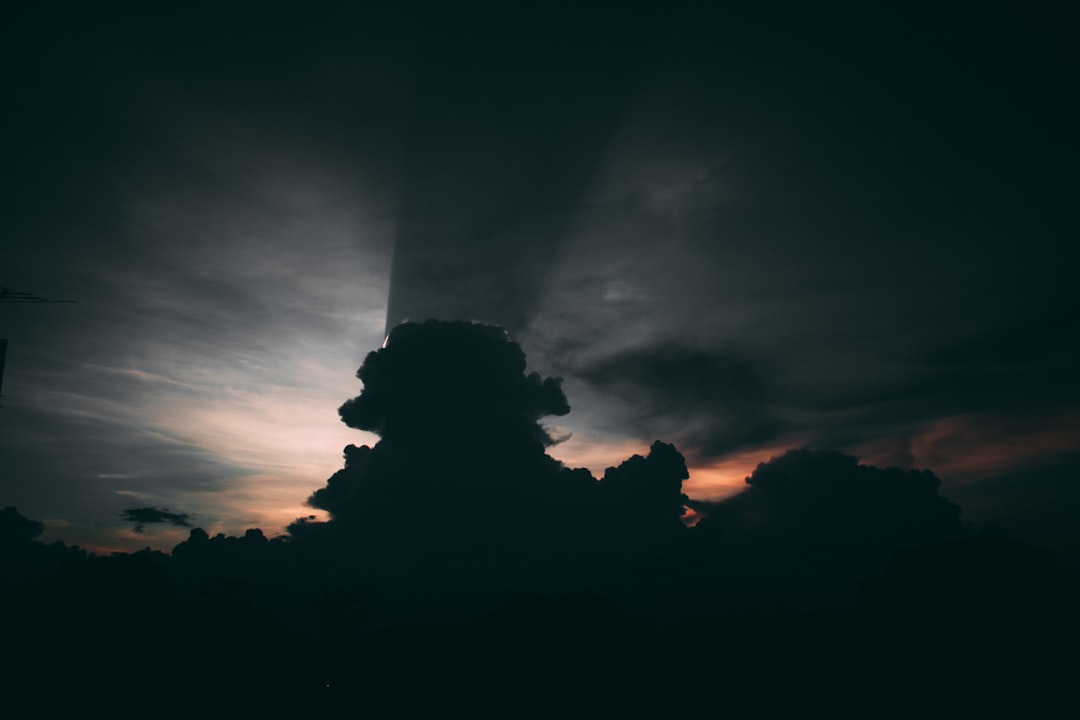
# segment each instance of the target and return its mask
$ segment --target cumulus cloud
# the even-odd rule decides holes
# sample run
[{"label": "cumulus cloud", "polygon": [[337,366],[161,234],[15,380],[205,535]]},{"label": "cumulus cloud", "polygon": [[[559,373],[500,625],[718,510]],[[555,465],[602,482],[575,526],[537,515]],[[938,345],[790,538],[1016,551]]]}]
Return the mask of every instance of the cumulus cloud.
[{"label": "cumulus cloud", "polygon": [[362,393],[339,408],[343,422],[353,427],[376,432],[383,438],[372,447],[346,447],[345,467],[310,497],[310,505],[328,511],[335,529],[363,535],[384,546],[381,536],[396,537],[395,548],[441,545],[444,551],[460,540],[465,546],[521,533],[509,517],[519,518],[552,501],[562,466],[544,453],[552,441],[539,421],[545,416],[567,414],[569,407],[558,380],[525,373],[525,355],[501,328],[473,323],[428,321],[422,324],[408,323],[396,327],[383,348],[369,354],[357,374],[364,383]]},{"label": "cumulus cloud", "polygon": [[372,431],[392,440],[412,432],[456,434],[460,430],[489,430],[495,427],[529,428],[531,435],[550,443],[546,435],[535,423],[542,416],[568,414],[569,406],[556,378],[542,379],[536,372],[525,376],[525,355],[499,327],[462,322],[429,321],[423,324],[405,323],[392,331],[385,347],[369,354],[357,375],[365,383],[361,395],[345,403],[339,411],[343,421],[351,427]]},{"label": "cumulus cloud", "polygon": [[882,562],[900,547],[955,538],[964,532],[959,506],[940,495],[941,480],[928,470],[911,471],[860,464],[858,459],[836,451],[798,449],[758,465],[746,482],[746,490],[721,502],[690,501],[691,506],[708,515],[697,528],[705,532],[717,531],[771,545],[796,546],[836,554],[866,554]]},{"label": "cumulus cloud", "polygon": [[629,573],[634,557],[645,558],[686,531],[681,521],[686,499],[681,487],[688,475],[685,462],[673,445],[656,441],[645,456],[637,455],[607,470],[600,481],[585,469],[568,468],[545,453],[552,441],[540,420],[570,411],[558,379],[527,372],[523,351],[499,327],[461,322],[405,323],[394,330],[383,348],[369,354],[357,375],[364,381],[363,393],[341,406],[341,418],[351,426],[380,433],[382,439],[373,446],[346,446],[345,466],[309,497],[309,504],[330,514],[328,523],[304,518],[289,528],[298,546],[319,547],[320,561],[345,562],[366,572],[434,578],[451,585],[540,589],[585,583],[586,589],[609,582],[612,557],[631,557],[621,570]]},{"label": "cumulus cloud", "polygon": [[689,476],[684,459],[673,445],[657,441],[651,447],[648,456],[635,455],[617,466],[607,468],[601,482],[601,486],[615,516],[642,523],[664,523],[679,522],[685,512],[688,497],[682,493],[682,484]]}]

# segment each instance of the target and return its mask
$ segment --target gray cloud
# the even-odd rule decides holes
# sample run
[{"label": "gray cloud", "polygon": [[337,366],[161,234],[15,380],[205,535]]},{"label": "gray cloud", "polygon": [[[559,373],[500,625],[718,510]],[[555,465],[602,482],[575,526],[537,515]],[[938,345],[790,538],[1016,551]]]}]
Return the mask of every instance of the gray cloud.
[{"label": "gray cloud", "polygon": [[782,419],[770,415],[769,406],[775,396],[762,372],[751,361],[732,355],[672,344],[635,349],[604,358],[576,370],[575,374],[600,389],[617,394],[634,410],[632,416],[636,431],[642,436],[659,435],[678,438],[698,455],[711,457],[748,445],[765,443],[776,438],[785,428]]},{"label": "gray cloud", "polygon": [[192,527],[190,513],[183,513],[171,512],[167,508],[145,507],[133,507],[122,510],[122,517],[133,524],[134,533],[145,533],[145,526],[149,524],[167,524],[175,526],[188,528]]}]

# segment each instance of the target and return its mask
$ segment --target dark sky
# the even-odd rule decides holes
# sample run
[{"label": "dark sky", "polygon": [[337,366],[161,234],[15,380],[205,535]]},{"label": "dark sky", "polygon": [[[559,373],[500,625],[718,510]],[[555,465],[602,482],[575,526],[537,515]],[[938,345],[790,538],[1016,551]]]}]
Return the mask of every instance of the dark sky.
[{"label": "dark sky", "polygon": [[214,531],[260,526],[272,533],[310,510],[303,501],[339,467],[341,446],[371,438],[340,423],[335,408],[359,391],[355,370],[396,322],[434,317],[501,323],[525,349],[530,369],[562,377],[572,411],[550,429],[566,441],[549,452],[597,474],[659,438],[675,444],[688,460],[690,497],[729,495],[759,463],[794,446],[843,450],[874,464],[933,469],[969,519],[996,522],[1044,543],[1077,544],[1068,527],[1080,515],[1077,295],[1076,58],[1064,14],[982,5],[924,12],[911,6],[704,11],[671,4],[603,11],[553,4],[530,10],[277,6],[60,5],[9,10],[0,39],[5,90],[1,286],[79,302],[69,305],[0,304],[0,336],[9,339],[0,424],[0,502],[46,522],[48,535],[98,548],[169,547],[187,533],[180,525],[134,533],[125,508],[158,506]]}]

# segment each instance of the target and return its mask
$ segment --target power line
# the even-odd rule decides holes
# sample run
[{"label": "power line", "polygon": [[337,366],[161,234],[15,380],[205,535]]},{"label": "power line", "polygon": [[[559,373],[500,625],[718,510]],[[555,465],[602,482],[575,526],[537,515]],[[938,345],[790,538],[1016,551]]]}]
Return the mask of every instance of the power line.
[{"label": "power line", "polygon": [[[72,303],[77,302],[74,300],[53,300],[37,296],[31,292],[15,291],[10,290],[6,287],[0,287],[0,303],[28,303],[41,304]],[[3,397],[2,390],[4,370],[6,359],[8,340],[4,338],[0,338],[0,397]]]},{"label": "power line", "polygon": [[0,287],[0,303],[4,302],[13,303],[72,303],[77,302],[74,300],[55,300],[39,297],[30,292],[12,291],[5,287]]}]

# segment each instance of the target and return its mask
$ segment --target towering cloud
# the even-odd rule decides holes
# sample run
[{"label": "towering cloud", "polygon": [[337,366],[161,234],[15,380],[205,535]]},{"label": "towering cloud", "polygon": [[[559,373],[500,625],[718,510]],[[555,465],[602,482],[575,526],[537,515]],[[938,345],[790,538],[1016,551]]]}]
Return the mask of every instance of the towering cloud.
[{"label": "towering cloud", "polygon": [[543,416],[568,414],[569,406],[556,378],[541,379],[537,373],[525,375],[525,357],[520,348],[499,327],[459,322],[448,323],[429,321],[423,324],[409,323],[394,329],[384,348],[369,354],[357,375],[366,385],[361,395],[345,403],[339,410],[343,421],[351,427],[377,432],[389,441],[436,443],[462,440],[465,432],[475,440],[484,432],[495,432],[502,436],[519,433],[546,444],[551,442],[536,421]]},{"label": "towering cloud", "polygon": [[[683,457],[673,445],[655,441],[646,456],[635,455],[596,479],[585,469],[569,469],[545,453],[551,441],[540,420],[570,411],[558,379],[527,373],[524,353],[501,328],[476,323],[432,321],[398,325],[382,348],[369,354],[358,372],[364,390],[339,408],[345,424],[382,435],[374,446],[345,447],[345,466],[310,496],[309,504],[330,514],[329,522],[306,518],[290,527],[297,548],[376,587],[410,596],[419,581],[433,596],[519,590],[593,590],[635,600],[650,597],[669,609],[689,597],[729,603],[739,594],[753,602],[781,594],[853,600],[854,579],[880,571],[898,548],[956,537],[964,533],[959,508],[938,494],[940,482],[932,473],[873,468],[839,452],[798,450],[761,464],[747,480],[747,490],[719,504],[689,500],[681,488],[689,474]],[[685,383],[698,384],[718,403],[724,381],[708,365]],[[707,516],[696,528],[683,525],[687,505]]]},{"label": "towering cloud", "polygon": [[657,441],[647,457],[635,456],[597,480],[585,469],[570,470],[545,453],[552,440],[539,420],[570,411],[558,379],[526,373],[524,353],[500,328],[477,323],[431,321],[398,325],[382,348],[368,355],[358,373],[364,390],[340,408],[341,419],[351,426],[379,433],[383,438],[373,447],[346,447],[344,467],[310,497],[309,504],[331,514],[329,522],[299,521],[290,531],[301,546],[320,547],[324,556],[342,558],[362,575],[385,578],[390,585],[423,579],[428,587],[514,589],[576,588],[591,589],[607,585],[614,557],[621,558],[618,572],[630,572],[635,557],[648,557],[656,547],[667,547],[686,531],[680,520],[685,499],[680,487],[688,472],[675,447]]}]

